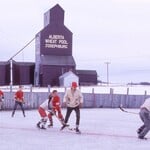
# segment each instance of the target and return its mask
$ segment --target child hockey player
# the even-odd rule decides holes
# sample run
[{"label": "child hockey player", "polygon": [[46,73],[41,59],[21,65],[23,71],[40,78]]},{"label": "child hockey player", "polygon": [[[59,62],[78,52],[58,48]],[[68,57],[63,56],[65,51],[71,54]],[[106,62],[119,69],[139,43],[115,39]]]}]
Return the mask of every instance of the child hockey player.
[{"label": "child hockey player", "polygon": [[144,124],[137,130],[139,140],[140,139],[146,139],[145,136],[148,132],[150,129],[150,98],[147,98],[143,104],[142,105],[140,109],[140,114],[139,112],[140,117]]},{"label": "child hockey player", "polygon": [[67,90],[64,96],[64,102],[66,103],[67,109],[66,115],[65,118],[65,123],[61,128],[62,131],[66,126],[70,116],[71,112],[74,110],[76,114],[76,132],[79,133],[80,133],[79,127],[80,117],[80,107],[83,102],[83,97],[80,91],[80,90],[77,89],[77,84],[76,82],[72,82],[71,88]]},{"label": "child hockey player", "polygon": [[19,88],[20,89],[16,92],[14,97],[15,103],[12,114],[12,117],[14,117],[15,111],[16,110],[18,105],[20,105],[21,109],[22,109],[23,115],[25,118],[25,114],[23,104],[25,103],[24,100],[24,94],[22,90],[22,86],[20,84]]},{"label": "child hockey player", "polygon": [[[60,99],[58,95],[57,90],[53,90],[53,91],[49,96],[49,98],[40,105],[38,110],[41,117],[41,120],[37,123],[37,127],[42,129],[46,129],[45,126],[45,125],[47,121],[48,118],[50,122],[50,125],[49,123],[48,127],[52,127],[53,125],[53,121],[52,117],[53,115],[57,116],[56,112],[58,112],[58,117],[62,124],[63,124],[64,119],[63,118],[62,114],[61,113],[60,103]],[[46,111],[50,112],[47,115]]]},{"label": "child hockey player", "polygon": [[53,115],[57,117],[63,126],[64,122],[64,120],[63,116],[61,112],[61,107],[60,98],[57,94],[57,91],[55,90],[56,91],[55,94],[51,100],[51,104],[50,107],[51,105],[50,114],[49,112],[48,116],[50,123],[48,126],[48,127],[52,127],[53,125],[53,121],[52,117]]}]

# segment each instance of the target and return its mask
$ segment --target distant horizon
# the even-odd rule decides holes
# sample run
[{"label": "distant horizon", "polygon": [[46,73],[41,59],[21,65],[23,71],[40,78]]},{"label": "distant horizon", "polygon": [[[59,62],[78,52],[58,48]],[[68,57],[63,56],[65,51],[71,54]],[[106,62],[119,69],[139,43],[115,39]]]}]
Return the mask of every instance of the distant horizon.
[{"label": "distant horizon", "polygon": [[[132,83],[149,82],[150,82],[150,68],[149,68],[146,66],[140,66],[128,65],[124,65],[124,67],[121,67],[122,64],[118,63],[112,64],[114,63],[110,63],[109,68],[109,82],[112,83],[121,83],[125,84]],[[107,70],[106,65],[105,63],[101,63],[99,66],[101,67],[94,66],[97,64],[92,64],[93,67],[87,66],[85,63],[81,64],[76,61],[77,66],[76,67],[77,70],[96,70],[98,75],[98,80],[103,82],[107,82]],[[35,63],[35,60],[26,61],[24,58],[24,60],[18,59],[13,59],[17,62],[28,62]],[[3,60],[5,62],[9,60]],[[118,68],[120,69],[117,69]]]}]

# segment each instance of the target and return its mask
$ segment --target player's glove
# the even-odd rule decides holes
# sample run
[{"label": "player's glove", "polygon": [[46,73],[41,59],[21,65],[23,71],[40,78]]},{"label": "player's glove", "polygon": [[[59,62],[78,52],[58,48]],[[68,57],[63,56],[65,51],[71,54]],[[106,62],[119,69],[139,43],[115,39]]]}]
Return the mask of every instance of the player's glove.
[{"label": "player's glove", "polygon": [[54,109],[49,109],[48,111],[51,115],[55,115],[56,111],[55,113]]}]

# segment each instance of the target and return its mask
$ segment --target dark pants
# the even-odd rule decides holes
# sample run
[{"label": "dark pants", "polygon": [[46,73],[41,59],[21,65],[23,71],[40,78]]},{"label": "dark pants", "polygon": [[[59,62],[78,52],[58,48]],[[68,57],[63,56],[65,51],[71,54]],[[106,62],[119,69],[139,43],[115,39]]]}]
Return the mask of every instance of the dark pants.
[{"label": "dark pants", "polygon": [[15,113],[15,109],[16,111],[18,104],[20,106],[24,116],[25,118],[25,114],[23,104],[22,102],[15,101],[15,104],[13,109],[12,116],[13,117]]},{"label": "dark pants", "polygon": [[71,112],[74,110],[76,114],[76,125],[79,126],[80,118],[80,110],[79,106],[73,108],[71,107],[67,107],[67,110],[65,118],[65,123],[67,123],[69,119]]},{"label": "dark pants", "polygon": [[139,114],[142,121],[143,121],[144,125],[142,125],[139,129],[142,131],[139,133],[139,137],[143,137],[147,134],[150,129],[150,113],[147,109],[143,108],[141,109]]}]

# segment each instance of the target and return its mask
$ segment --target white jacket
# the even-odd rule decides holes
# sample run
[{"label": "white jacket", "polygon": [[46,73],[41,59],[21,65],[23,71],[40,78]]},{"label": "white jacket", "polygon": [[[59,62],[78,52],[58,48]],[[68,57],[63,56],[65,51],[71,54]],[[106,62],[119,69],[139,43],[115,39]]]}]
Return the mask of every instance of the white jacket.
[{"label": "white jacket", "polygon": [[74,92],[72,89],[68,89],[65,94],[64,97],[63,102],[65,102],[68,108],[69,107],[74,107],[79,106],[82,102],[83,104],[83,96],[81,92],[79,91],[81,90],[76,89]]},{"label": "white jacket", "polygon": [[48,110],[48,105],[49,99],[47,99],[39,106],[45,110]]},{"label": "white jacket", "polygon": [[150,111],[150,98],[147,98],[143,104],[142,103],[141,108],[145,108]]}]

